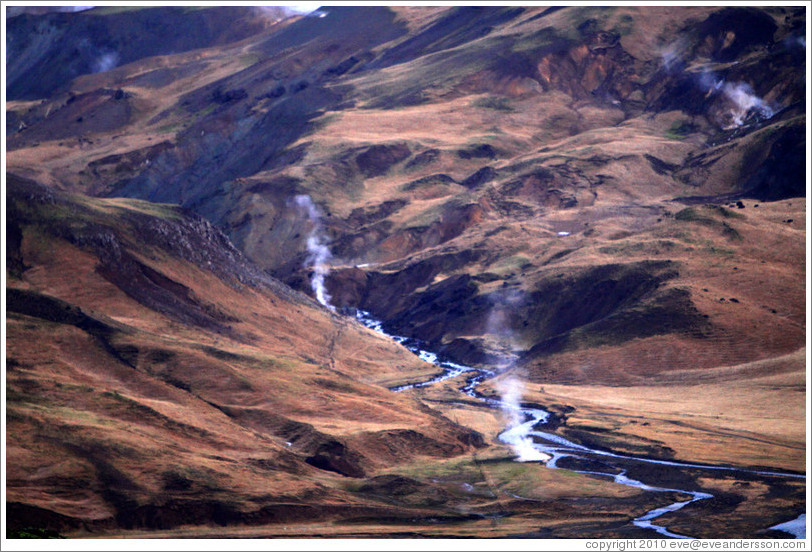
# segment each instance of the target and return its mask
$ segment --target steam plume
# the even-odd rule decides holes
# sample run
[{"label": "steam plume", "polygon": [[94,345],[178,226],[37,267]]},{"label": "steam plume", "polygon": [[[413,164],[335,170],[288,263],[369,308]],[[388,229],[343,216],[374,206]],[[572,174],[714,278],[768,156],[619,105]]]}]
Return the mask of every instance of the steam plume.
[{"label": "steam plume", "polygon": [[726,83],[723,89],[725,96],[731,101],[733,105],[730,112],[732,126],[741,126],[748,115],[753,112],[765,118],[771,118],[774,114],[773,109],[765,103],[762,99],[755,95],[751,87],[745,83],[736,83],[734,84]]},{"label": "steam plume", "polygon": [[99,73],[108,71],[116,67],[119,61],[119,55],[115,52],[107,52],[102,54],[94,61],[92,69],[93,73]]},{"label": "steam plume", "polygon": [[727,82],[712,72],[708,71],[699,74],[696,78],[698,86],[706,93],[706,97],[721,94],[724,99],[723,108],[723,122],[725,130],[742,126],[748,117],[754,115],[768,119],[774,115],[774,110],[761,98],[757,96],[749,84],[742,82]]},{"label": "steam plume", "polygon": [[298,207],[303,210],[312,225],[307,241],[308,256],[305,262],[305,267],[312,267],[313,273],[311,280],[311,287],[319,303],[335,312],[335,307],[330,303],[331,299],[325,288],[325,279],[329,272],[328,263],[331,257],[329,249],[323,241],[323,233],[321,223],[321,213],[312,201],[309,195],[297,195],[294,199]]},{"label": "steam plume", "polygon": [[532,430],[533,420],[528,422],[524,420],[520,404],[523,391],[523,383],[518,377],[511,375],[499,383],[498,389],[502,398],[502,409],[507,418],[509,429],[500,436],[502,440],[510,445],[518,456],[517,460],[521,462],[536,461],[546,461],[550,459],[549,455],[536,449],[532,440],[527,433]]},{"label": "steam plume", "polygon": [[[716,112],[721,114],[717,121],[720,126],[727,130],[742,126],[749,117],[756,116],[765,119],[771,118],[775,113],[775,109],[757,95],[749,84],[742,82],[726,82],[724,78],[709,70],[688,72],[696,86],[705,93],[705,98],[713,102],[720,109]],[[686,72],[686,63],[684,59],[686,47],[684,41],[679,40],[660,49],[662,65],[665,70],[673,75]]]},{"label": "steam plume", "polygon": [[684,39],[678,39],[678,40],[660,49],[660,54],[663,66],[668,72],[677,72],[683,70],[684,66],[683,57],[686,46]]},{"label": "steam plume", "polygon": [[789,49],[799,47],[806,50],[806,40],[805,36],[801,35],[797,35],[795,36],[789,36],[784,39],[784,46]]},{"label": "steam plume", "polygon": [[718,78],[713,72],[701,72],[697,78],[700,88],[710,94],[713,92],[718,91],[725,84],[723,79]]},{"label": "steam plume", "polygon": [[515,363],[520,349],[519,342],[510,325],[509,311],[517,307],[523,300],[521,292],[511,292],[497,297],[488,317],[487,324],[487,333],[496,339],[495,347],[500,357],[506,361],[502,368],[503,372],[511,372],[498,383],[497,389],[501,396],[500,406],[509,428],[499,438],[511,446],[521,462],[550,460],[550,456],[536,449],[528,433],[533,429],[533,421],[525,421],[521,403],[523,392],[523,383],[515,368]]}]

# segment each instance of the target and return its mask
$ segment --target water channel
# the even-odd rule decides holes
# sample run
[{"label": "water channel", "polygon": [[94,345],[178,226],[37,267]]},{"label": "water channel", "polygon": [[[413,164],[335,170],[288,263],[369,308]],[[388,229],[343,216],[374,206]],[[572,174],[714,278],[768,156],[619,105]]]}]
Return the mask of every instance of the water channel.
[{"label": "water channel", "polygon": [[[543,430],[550,423],[550,413],[539,407],[514,406],[519,410],[513,417],[519,421],[498,435],[498,439],[518,451],[517,461],[541,461],[550,469],[565,468],[578,473],[611,478],[615,483],[651,492],[683,494],[687,498],[649,511],[631,522],[639,528],[652,530],[665,537],[680,539],[695,538],[670,531],[659,519],[698,501],[710,499],[715,496],[700,489],[685,489],[670,485],[662,486],[646,483],[637,479],[656,477],[669,479],[668,471],[691,470],[723,471],[750,477],[806,479],[804,475],[781,472],[750,470],[741,468],[674,461],[627,455],[591,448],[571,441],[559,435]],[[426,350],[420,342],[412,338],[388,334],[380,321],[373,318],[368,312],[359,310],[355,312],[357,320],[367,327],[384,335],[401,344],[425,361],[435,365],[443,370],[428,380],[390,388],[395,392],[432,385],[449,379],[466,376],[460,392],[492,407],[506,410],[512,407],[503,401],[485,396],[477,391],[477,387],[484,381],[496,375],[495,371],[471,367],[440,359],[436,353]],[[806,516],[802,513],[798,518],[767,528],[791,534],[796,538],[806,538]]]}]

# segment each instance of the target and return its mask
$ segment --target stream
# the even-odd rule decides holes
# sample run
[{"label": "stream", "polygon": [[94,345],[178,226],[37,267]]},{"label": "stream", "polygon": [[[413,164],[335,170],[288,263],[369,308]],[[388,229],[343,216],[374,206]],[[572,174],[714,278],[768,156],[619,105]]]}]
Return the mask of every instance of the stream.
[{"label": "stream", "polygon": [[[690,539],[695,537],[671,532],[659,519],[698,501],[712,499],[713,495],[698,489],[677,488],[680,484],[661,486],[645,483],[635,478],[662,480],[681,479],[683,469],[731,472],[752,477],[805,479],[804,475],[665,460],[621,454],[577,444],[559,435],[541,430],[550,423],[550,413],[538,407],[518,406],[517,419],[521,420],[498,435],[498,439],[518,451],[517,461],[541,461],[550,469],[564,468],[578,473],[611,478],[615,483],[651,492],[682,494],[689,498],[652,510],[632,520],[633,525],[642,529],[650,529],[665,537],[679,539]],[[363,325],[396,341],[424,360],[441,368],[442,372],[425,381],[389,388],[395,392],[428,386],[466,374],[465,382],[459,389],[463,394],[505,411],[509,406],[505,402],[480,394],[476,388],[484,381],[496,375],[495,371],[471,367],[443,360],[435,353],[424,349],[420,340],[389,334],[383,329],[382,323],[365,311],[358,310],[355,317]],[[784,532],[802,540],[806,535],[806,516],[802,513],[798,518],[767,528]]]}]

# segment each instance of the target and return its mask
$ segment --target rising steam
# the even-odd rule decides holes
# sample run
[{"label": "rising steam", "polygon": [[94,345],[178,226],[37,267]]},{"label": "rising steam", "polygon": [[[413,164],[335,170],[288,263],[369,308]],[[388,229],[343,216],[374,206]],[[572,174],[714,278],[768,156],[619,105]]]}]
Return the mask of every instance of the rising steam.
[{"label": "rising steam", "polygon": [[294,199],[295,203],[304,213],[310,221],[312,226],[307,239],[308,256],[305,262],[305,267],[312,267],[311,287],[319,303],[335,312],[335,308],[331,303],[331,298],[325,287],[325,279],[330,269],[328,263],[331,257],[330,249],[325,245],[321,221],[321,213],[313,202],[309,195],[297,195]]},{"label": "rising steam", "polygon": [[748,119],[754,117],[762,119],[768,119],[774,116],[776,110],[756,94],[751,86],[744,82],[728,82],[711,70],[687,71],[684,57],[686,48],[684,41],[679,41],[667,46],[660,51],[663,68],[669,73],[674,74],[687,73],[692,76],[694,84],[705,93],[705,98],[713,101],[717,110],[717,118],[720,125],[726,130],[743,126]]},{"label": "rising steam", "polygon": [[509,315],[510,310],[516,308],[523,300],[521,292],[511,292],[497,297],[487,319],[487,333],[495,339],[494,347],[502,362],[501,372],[509,372],[507,376],[498,383],[497,390],[501,396],[500,407],[506,419],[508,429],[500,435],[500,439],[512,447],[520,462],[549,460],[550,456],[536,449],[528,432],[533,431],[534,420],[526,421],[521,406],[524,385],[517,371],[515,364],[520,349],[519,342],[511,327]]},{"label": "rising steam", "polygon": [[660,54],[663,67],[669,72],[675,72],[680,71],[684,68],[683,61],[683,53],[686,47],[685,40],[683,39],[678,39],[678,40],[660,49]]},{"label": "rising steam", "polygon": [[115,52],[105,52],[95,59],[92,65],[92,73],[100,73],[108,71],[116,67],[119,62],[119,55]]},{"label": "rising steam", "polygon": [[767,119],[771,118],[774,114],[774,110],[764,102],[764,100],[755,95],[751,87],[745,83],[736,83],[734,84],[726,83],[723,88],[724,95],[732,102],[732,106],[730,110],[731,126],[741,126],[749,114],[753,113]]},{"label": "rising steam", "polygon": [[757,95],[749,84],[742,82],[726,82],[723,78],[719,78],[712,72],[703,72],[696,78],[697,82],[708,98],[713,97],[718,98],[716,102],[719,109],[718,122],[726,130],[743,126],[748,119],[754,117],[762,119],[769,119],[775,114],[775,110],[770,105]]},{"label": "rising steam", "polygon": [[516,460],[520,462],[539,461],[546,461],[550,459],[549,455],[537,449],[528,433],[533,427],[534,420],[524,421],[520,403],[523,392],[523,383],[519,378],[510,374],[506,379],[499,382],[498,389],[501,395],[501,408],[507,419],[508,430],[501,434],[500,438],[512,447],[517,456]]}]

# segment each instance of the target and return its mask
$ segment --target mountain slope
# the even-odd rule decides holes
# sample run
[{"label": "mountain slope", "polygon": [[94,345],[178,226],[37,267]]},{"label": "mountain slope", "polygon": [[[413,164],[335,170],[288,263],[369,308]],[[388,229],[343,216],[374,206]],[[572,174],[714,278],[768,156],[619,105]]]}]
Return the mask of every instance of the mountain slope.
[{"label": "mountain slope", "polygon": [[480,435],[456,425],[407,396],[394,394],[376,384],[432,369],[411,354],[354,323],[335,316],[255,269],[212,225],[167,206],[128,200],[96,200],[57,193],[32,182],[9,176],[9,278],[7,291],[8,341],[7,375],[9,528],[45,526],[59,530],[102,530],[229,522],[255,524],[301,516],[323,519],[373,513],[377,507],[346,494],[336,482],[421,456],[440,458],[460,454],[483,444]]},{"label": "mountain slope", "polygon": [[7,20],[7,37],[8,59],[7,93],[9,100],[34,99],[52,95],[81,75],[108,71],[119,65],[127,64],[146,57],[182,52],[239,41],[263,31],[286,16],[285,10],[220,7],[210,8],[179,8],[171,7],[147,9],[135,7],[100,7],[81,13],[64,12],[41,15],[20,14]]},{"label": "mountain slope", "polygon": [[[556,348],[546,340],[560,333],[573,346],[583,333],[591,344],[655,335],[714,339],[723,330],[733,350],[754,352],[736,359],[744,362],[799,348],[798,335],[776,350],[754,350],[717,325],[692,288],[703,270],[695,264],[694,233],[701,232],[711,250],[740,254],[729,220],[714,221],[724,232],[708,232],[711,222],[669,222],[681,212],[679,203],[727,205],[741,198],[775,201],[804,195],[805,129],[802,31],[804,10],[739,8],[437,8],[415,9],[327,7],[318,14],[280,25],[250,40],[189,55],[165,56],[74,81],[71,91],[24,112],[10,105],[27,127],[9,136],[9,166],[51,184],[103,195],[132,197],[183,204],[220,226],[248,256],[300,290],[308,287],[305,271],[307,221],[289,208],[295,194],[309,194],[320,207],[334,267],[326,286],[339,305],[369,309],[397,331],[421,338],[459,360],[478,361],[489,353],[484,325],[489,306],[500,301],[501,287],[518,288],[528,305],[513,325],[547,325],[521,337],[527,362]],[[595,316],[580,316],[561,327],[544,323],[545,293],[580,294],[578,283],[590,281],[592,266],[610,275],[619,261],[648,283],[669,284],[666,291],[638,293],[625,307],[653,313],[625,319],[645,333],[589,324],[616,311],[617,305],[594,305]],[[670,260],[667,279],[629,256],[623,238],[641,248],[642,257]],[[747,219],[756,232],[776,231],[764,218]],[[797,296],[783,297],[770,310],[791,311]],[[719,282],[722,297],[745,292],[731,282]],[[450,313],[442,301],[470,298],[470,304]],[[637,243],[664,243],[657,254]],[[557,276],[564,273],[570,283],[559,287]],[[784,335],[783,317],[773,327]],[[799,265],[785,276],[797,278]],[[157,78],[170,70],[175,78]]]},{"label": "mountain slope", "polygon": [[[209,223],[174,206],[121,199],[98,199],[56,191],[9,173],[7,235],[7,536],[25,533],[89,537],[361,537],[398,535],[412,537],[532,536],[541,524],[548,536],[619,535],[630,518],[658,505],[661,498],[599,480],[587,480],[532,464],[521,464],[494,439],[502,424],[498,412],[478,406],[461,418],[483,430],[484,434],[456,422],[460,413],[441,414],[447,403],[381,387],[431,375],[437,370],[400,346],[275,281],[249,262]],[[596,508],[582,509],[584,499]]]},{"label": "mountain slope", "polygon": [[[9,19],[7,123],[9,424],[15,465],[9,476],[14,524],[30,519],[77,536],[88,530],[166,536],[208,536],[220,524],[237,536],[279,536],[295,521],[294,535],[547,536],[640,536],[630,520],[661,504],[655,496],[603,480],[514,462],[497,438],[511,417],[457,392],[465,376],[395,394],[385,387],[423,380],[436,369],[353,321],[355,309],[370,311],[390,333],[411,337],[450,360],[501,372],[479,390],[497,396],[507,387],[554,413],[557,434],[577,443],[661,459],[799,471],[805,469],[806,315],[806,11],[803,7],[651,7],[324,7],[304,17],[244,8],[97,8],[78,13],[24,14]],[[709,482],[696,472],[679,476],[684,488],[714,487],[713,515],[695,517],[699,504],[675,516],[690,535],[757,536],[799,508],[801,485],[722,478]]]}]

